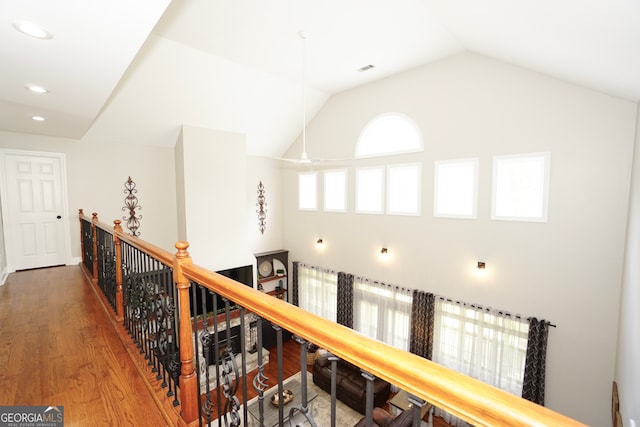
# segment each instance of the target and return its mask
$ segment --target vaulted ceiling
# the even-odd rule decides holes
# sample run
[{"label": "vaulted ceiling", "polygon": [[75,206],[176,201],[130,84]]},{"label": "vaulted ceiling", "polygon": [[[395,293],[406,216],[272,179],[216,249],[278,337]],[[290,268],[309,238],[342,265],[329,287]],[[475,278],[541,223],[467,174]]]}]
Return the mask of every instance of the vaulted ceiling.
[{"label": "vaulted ceiling", "polygon": [[[640,1],[634,0],[341,0],[143,0],[81,1],[17,0],[0,2],[0,130],[78,139],[88,143],[137,143],[173,147],[182,124],[247,134],[248,154],[280,156],[299,134],[302,126],[303,78],[304,73],[307,121],[333,94],[468,50],[638,103],[640,99]],[[41,40],[17,32],[16,21],[32,21],[44,26],[52,38]],[[44,94],[32,93],[24,86],[35,83],[50,91]],[[308,34],[303,48],[300,29]],[[43,116],[46,121],[32,121],[34,115]],[[359,71],[370,64],[374,68]]]}]

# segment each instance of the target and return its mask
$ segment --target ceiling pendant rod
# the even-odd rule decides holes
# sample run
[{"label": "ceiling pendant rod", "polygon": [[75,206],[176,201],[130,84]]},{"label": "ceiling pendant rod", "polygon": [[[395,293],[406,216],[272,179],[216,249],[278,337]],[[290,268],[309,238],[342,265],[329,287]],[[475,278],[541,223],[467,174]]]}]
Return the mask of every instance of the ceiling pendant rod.
[{"label": "ceiling pendant rod", "polygon": [[301,157],[303,161],[308,159],[306,148],[306,92],[305,61],[305,57],[306,49],[305,49],[307,33],[304,31],[299,31],[299,35],[302,40],[302,97],[303,107],[302,130],[302,144],[303,148]]}]

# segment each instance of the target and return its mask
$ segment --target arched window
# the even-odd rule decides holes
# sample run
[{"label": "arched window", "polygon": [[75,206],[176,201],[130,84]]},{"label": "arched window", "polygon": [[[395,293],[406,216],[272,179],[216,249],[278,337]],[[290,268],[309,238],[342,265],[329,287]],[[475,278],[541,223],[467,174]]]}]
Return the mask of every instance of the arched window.
[{"label": "arched window", "polygon": [[356,147],[355,158],[361,158],[400,154],[423,151],[423,144],[421,132],[413,120],[403,114],[397,113],[386,113],[375,118],[367,124],[361,133],[357,142]]}]

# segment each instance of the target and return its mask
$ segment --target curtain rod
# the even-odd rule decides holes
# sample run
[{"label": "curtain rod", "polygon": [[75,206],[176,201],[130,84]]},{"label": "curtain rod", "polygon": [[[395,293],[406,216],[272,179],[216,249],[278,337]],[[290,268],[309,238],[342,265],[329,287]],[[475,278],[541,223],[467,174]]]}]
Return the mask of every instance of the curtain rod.
[{"label": "curtain rod", "polygon": [[[484,307],[477,304],[466,303],[458,300],[455,301],[449,298],[441,297],[443,296],[438,296],[439,299],[453,303],[458,304],[466,305],[479,310],[483,310],[489,312],[493,310],[489,307]],[[499,314],[505,316],[514,317],[517,319],[522,319],[522,317],[518,314],[513,315],[507,311],[499,310],[494,310]],[[548,326],[556,328],[557,326],[549,321],[545,320],[544,321]],[[528,317],[524,320],[530,321],[533,317]]]}]

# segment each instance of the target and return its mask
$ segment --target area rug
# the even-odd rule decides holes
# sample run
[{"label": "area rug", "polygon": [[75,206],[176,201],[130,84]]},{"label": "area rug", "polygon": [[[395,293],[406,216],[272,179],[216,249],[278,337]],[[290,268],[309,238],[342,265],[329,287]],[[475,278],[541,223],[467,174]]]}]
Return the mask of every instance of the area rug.
[{"label": "area rug", "polygon": [[[331,396],[312,382],[312,373],[306,372],[307,376],[307,387],[309,391],[313,391],[319,395],[309,403],[310,412],[315,422],[318,427],[327,427],[331,426]],[[364,416],[338,400],[336,402],[336,426],[345,427],[350,427],[355,425]],[[311,425],[302,417],[295,417],[294,421],[292,425],[301,427]],[[249,415],[248,423],[241,422],[241,426],[258,426],[258,422]],[[298,373],[282,381],[284,386],[293,379],[301,380],[301,372]],[[277,385],[270,388],[265,392],[265,396],[277,390]],[[250,404],[257,400],[257,396],[247,402]],[[216,420],[209,425],[218,426],[218,421]],[[287,420],[283,425],[290,426]],[[243,408],[241,408],[240,413],[242,419]],[[265,399],[265,404],[269,403]],[[285,407],[285,412],[289,409]]]}]

